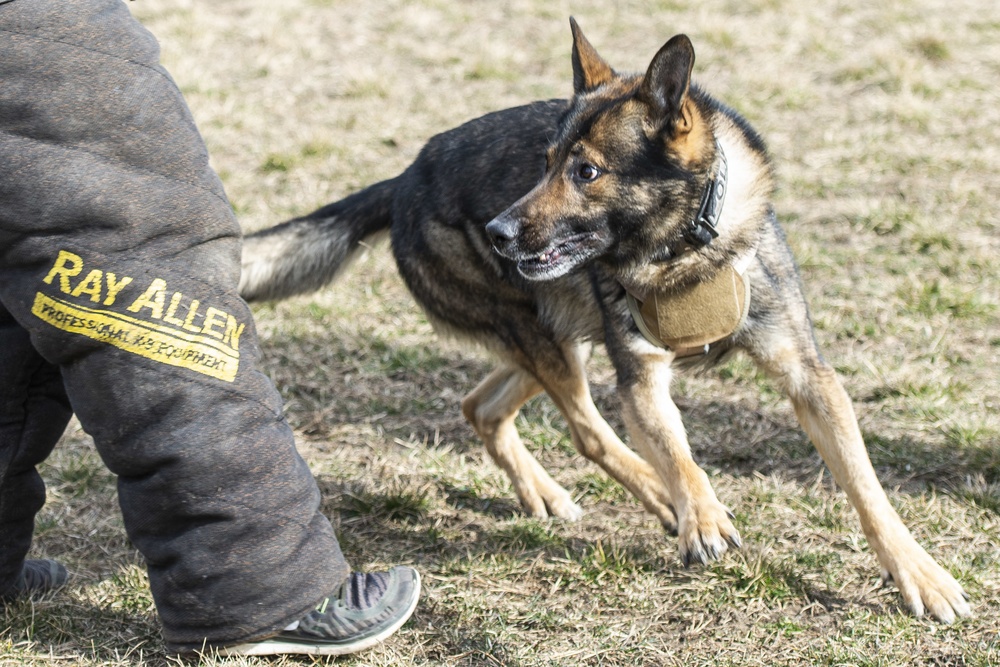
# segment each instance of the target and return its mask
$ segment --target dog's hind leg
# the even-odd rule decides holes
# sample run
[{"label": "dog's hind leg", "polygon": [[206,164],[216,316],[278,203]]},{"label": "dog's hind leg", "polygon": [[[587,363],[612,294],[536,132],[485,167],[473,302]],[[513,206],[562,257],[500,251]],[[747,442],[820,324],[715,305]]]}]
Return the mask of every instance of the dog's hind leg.
[{"label": "dog's hind leg", "polygon": [[517,432],[514,421],[521,406],[530,398],[541,392],[543,388],[531,374],[517,366],[503,365],[495,370],[474,389],[462,402],[463,414],[483,441],[490,456],[508,475],[525,510],[529,515],[542,518],[552,516],[575,521],[582,517],[582,511],[567,491],[554,481],[525,447]]},{"label": "dog's hind leg", "polygon": [[653,467],[625,445],[601,415],[593,401],[587,380],[585,366],[587,354],[585,347],[575,344],[562,345],[562,353],[566,367],[557,371],[546,371],[541,368],[535,369],[540,381],[567,421],[574,445],[581,454],[598,465],[633,494],[647,510],[656,516],[667,531],[673,534],[677,531],[677,521],[667,489]]},{"label": "dog's hind leg", "polygon": [[891,504],[874,472],[850,400],[831,367],[822,360],[813,345],[798,342],[812,339],[807,333],[794,339],[790,336],[772,338],[766,347],[757,346],[754,356],[758,363],[782,384],[793,404],[798,420],[813,442],[829,469],[859,515],[862,528],[882,567],[883,578],[895,580],[906,606],[918,617],[926,611],[940,621],[948,623],[971,612],[961,585],[916,542]]}]

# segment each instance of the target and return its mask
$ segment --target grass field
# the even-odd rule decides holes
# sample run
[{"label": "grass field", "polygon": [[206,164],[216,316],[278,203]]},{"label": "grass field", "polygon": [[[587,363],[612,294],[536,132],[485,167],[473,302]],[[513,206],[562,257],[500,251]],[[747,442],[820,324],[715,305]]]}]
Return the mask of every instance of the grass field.
[{"label": "grass field", "polygon": [[[424,573],[425,597],[409,625],[382,646],[337,665],[393,665],[1000,665],[1000,13],[994,0],[681,1],[515,0],[137,0],[128,7],[161,40],[163,61],[185,93],[240,220],[249,231],[298,215],[403,170],[429,136],[487,111],[571,92],[569,14],[575,15],[596,48],[619,70],[639,70],[672,34],[686,32],[697,49],[696,80],[748,117],[769,142],[781,182],[776,205],[803,272],[821,346],[852,395],[876,470],[905,522],[933,556],[960,579],[977,615],[948,627],[906,615],[894,589],[880,587],[877,565],[846,498],[834,485],[784,400],[742,359],[702,376],[680,376],[673,387],[697,461],[705,466],[722,501],[735,509],[745,547],[709,567],[682,568],[675,543],[635,501],[574,452],[561,418],[547,398],[533,399],[519,419],[527,444],[587,511],[580,523],[533,521],[522,516],[506,476],[491,463],[459,412],[459,401],[491,368],[488,357],[437,338],[399,280],[387,248],[376,249],[338,284],[311,296],[256,308],[266,367],[286,399],[288,418],[324,492],[348,560],[361,569],[410,562]],[[113,480],[78,427],[72,425],[44,470],[50,501],[39,517],[35,553],[60,558],[76,575],[67,591],[0,611],[0,666],[167,665],[141,559],[123,535]],[[610,422],[622,431],[610,366],[599,350],[592,364],[595,397]],[[203,665],[327,665],[324,659],[206,659]]]}]

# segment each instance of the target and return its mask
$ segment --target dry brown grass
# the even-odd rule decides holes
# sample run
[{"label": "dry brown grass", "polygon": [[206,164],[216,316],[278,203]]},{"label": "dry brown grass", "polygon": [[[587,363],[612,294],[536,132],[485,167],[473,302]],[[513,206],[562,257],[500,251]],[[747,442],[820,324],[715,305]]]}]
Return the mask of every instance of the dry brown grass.
[{"label": "dry brown grass", "polygon": [[[323,488],[347,555],[360,568],[409,561],[423,571],[427,592],[413,620],[384,646],[339,663],[351,665],[1000,665],[1000,351],[997,211],[1000,198],[1000,18],[992,0],[802,3],[791,0],[620,1],[300,0],[139,0],[129,6],[162,41],[164,61],[186,94],[235,208],[250,230],[312,209],[404,168],[429,136],[486,111],[570,92],[568,16],[574,13],[597,48],[620,69],[642,69],[664,40],[683,30],[696,44],[698,81],[745,114],[769,141],[782,184],[776,205],[803,269],[821,344],[852,394],[877,468],[903,518],[933,555],[959,577],[972,596],[977,616],[948,628],[904,614],[894,591],[878,588],[878,570],[843,494],[836,490],[785,404],[746,362],[737,361],[705,377],[682,377],[674,387],[696,452],[725,503],[736,508],[745,548],[708,568],[681,569],[674,544],[632,499],[572,453],[561,419],[545,398],[531,402],[520,421],[531,447],[588,512],[579,524],[527,520],[520,514],[505,476],[491,464],[457,410],[460,398],[490,369],[487,357],[438,341],[401,284],[386,249],[377,250],[342,282],[316,295],[257,309],[267,367],[287,400],[288,416]],[[36,551],[63,559],[77,575],[68,591],[49,600],[7,608],[0,633],[0,665],[167,665],[140,561],[121,530],[112,478],[104,472],[86,436],[72,428],[44,471],[52,493],[40,520]],[[598,355],[593,364],[596,399],[614,424],[620,425],[608,363]],[[209,660],[208,665],[259,665],[267,660]],[[321,664],[325,661],[278,659],[270,664]]]}]

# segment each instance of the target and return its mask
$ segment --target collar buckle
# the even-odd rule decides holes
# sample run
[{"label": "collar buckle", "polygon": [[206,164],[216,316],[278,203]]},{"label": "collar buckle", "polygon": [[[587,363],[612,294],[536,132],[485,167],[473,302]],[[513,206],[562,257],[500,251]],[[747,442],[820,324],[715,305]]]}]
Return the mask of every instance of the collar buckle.
[{"label": "collar buckle", "polygon": [[704,191],[698,213],[683,232],[684,239],[690,245],[696,247],[703,247],[719,236],[717,225],[723,206],[727,187],[728,171],[728,161],[721,146],[716,140],[717,162],[718,166],[714,177],[708,183]]}]

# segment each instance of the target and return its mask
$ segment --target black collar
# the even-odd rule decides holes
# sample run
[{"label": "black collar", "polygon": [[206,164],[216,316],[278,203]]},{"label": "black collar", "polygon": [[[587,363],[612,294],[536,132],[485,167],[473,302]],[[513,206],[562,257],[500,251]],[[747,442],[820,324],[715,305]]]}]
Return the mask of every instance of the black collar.
[{"label": "black collar", "polygon": [[699,210],[695,218],[691,221],[683,233],[684,238],[687,243],[695,248],[703,247],[719,236],[717,225],[723,207],[727,185],[728,171],[728,163],[721,145],[717,140],[715,144],[717,154],[715,176],[709,180],[704,190]]}]

